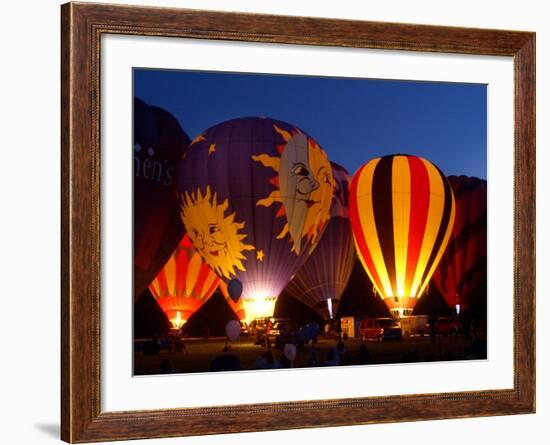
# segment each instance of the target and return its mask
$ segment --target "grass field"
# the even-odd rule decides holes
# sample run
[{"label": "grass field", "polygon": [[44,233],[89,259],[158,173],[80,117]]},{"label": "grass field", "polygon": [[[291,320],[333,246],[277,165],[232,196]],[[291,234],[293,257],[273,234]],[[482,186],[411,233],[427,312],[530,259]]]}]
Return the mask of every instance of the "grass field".
[{"label": "grass field", "polygon": [[[400,341],[385,342],[381,343],[371,342],[365,343],[370,356],[369,364],[378,364],[401,363],[424,361],[459,360],[476,358],[481,359],[486,358],[485,351],[475,353],[468,352],[470,348],[470,341],[460,335],[453,337],[419,337],[407,338]],[[134,355],[134,375],[141,375],[159,374],[161,370],[161,364],[162,360],[168,360],[173,373],[186,373],[207,372],[213,358],[222,353],[225,343],[225,339],[219,338],[206,339],[185,339],[185,349],[179,352],[160,350],[158,354],[148,355],[138,351]],[[243,337],[237,341],[231,343],[231,352],[238,356],[243,370],[254,369],[254,360],[267,350],[262,346],[254,345],[252,339]],[[344,342],[346,351],[344,365],[365,364],[360,359],[359,353],[361,342],[356,339],[349,339]],[[336,346],[336,339],[320,339],[316,345],[318,360],[318,366],[323,366],[328,351]],[[308,367],[308,361],[311,355],[311,345],[307,345],[298,350],[293,368]],[[272,349],[276,361],[283,354],[282,350]]]}]

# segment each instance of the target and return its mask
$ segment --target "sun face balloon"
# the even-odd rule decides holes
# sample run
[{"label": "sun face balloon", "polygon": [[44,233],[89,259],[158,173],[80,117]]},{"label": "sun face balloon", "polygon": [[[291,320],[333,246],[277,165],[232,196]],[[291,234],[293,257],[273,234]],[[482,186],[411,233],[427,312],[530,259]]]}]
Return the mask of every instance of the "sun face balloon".
[{"label": "sun face balloon", "polygon": [[176,171],[178,163],[190,141],[174,117],[162,109],[148,105],[138,98],[134,98],[134,248],[134,300],[139,298],[170,256],[184,235],[184,228],[179,216],[179,208],[176,190]]},{"label": "sun face balloon", "polygon": [[292,250],[299,254],[301,250],[302,238],[311,239],[313,247],[319,235],[319,230],[323,228],[325,223],[329,218],[329,210],[335,185],[329,161],[324,152],[315,141],[297,130],[293,133],[283,130],[274,123],[273,127],[286,143],[277,147],[281,152],[280,157],[273,157],[266,154],[252,156],[252,159],[273,170],[277,175],[270,180],[280,187],[272,192],[266,198],[259,200],[257,204],[268,207],[280,202],[282,210],[287,218],[287,223],[277,238],[284,238],[289,232],[292,245]]},{"label": "sun face balloon", "polygon": [[448,180],[451,186],[456,202],[456,215],[455,222],[448,246],[432,279],[450,307],[458,313],[471,305],[473,296],[485,282],[487,277],[487,181],[473,177],[459,176],[448,176]]},{"label": "sun face balloon", "polygon": [[349,217],[349,183],[351,179],[346,170],[336,164],[332,163],[333,175],[336,182],[336,186],[331,211],[331,218],[321,239],[315,250],[286,287],[285,292],[312,308],[326,320],[334,318],[336,314],[340,300],[351,274],[355,260],[355,249]]},{"label": "sun face balloon", "polygon": [[394,316],[398,317],[411,314],[416,301],[422,294],[441,258],[449,241],[455,218],[455,201],[450,185],[439,169],[429,161],[415,156],[403,155],[390,155],[371,160],[358,170],[352,180],[350,199],[350,216],[354,238],[358,255],[378,294],[382,297]]},{"label": "sun face balloon", "polygon": [[228,278],[235,276],[236,270],[245,270],[242,263],[245,258],[244,252],[248,250],[254,250],[254,246],[242,242],[247,236],[241,232],[245,223],[235,221],[235,214],[226,214],[229,205],[228,198],[218,204],[217,193],[211,194],[210,186],[206,186],[206,192],[203,196],[199,188],[195,193],[184,193],[181,216],[189,233],[195,247],[201,254],[208,264],[221,276]]},{"label": "sun face balloon", "polygon": [[219,124],[205,131],[193,141],[180,165],[181,174],[178,185],[180,196],[182,221],[197,250],[211,267],[227,282],[236,277],[243,285],[242,297],[248,318],[272,315],[276,299],[291,277],[307,258],[316,246],[330,217],[330,207],[335,184],[329,161],[325,153],[312,138],[295,127],[283,122],[265,118],[241,118]]},{"label": "sun face balloon", "polygon": [[277,202],[282,204],[287,220],[282,232],[277,235],[283,237],[290,233],[292,248],[299,254],[302,236],[304,232],[306,215],[308,210],[308,204],[310,196],[316,186],[309,168],[309,153],[306,135],[298,134],[294,136],[274,125],[274,128],[288,144],[280,157],[274,157],[267,154],[253,155],[252,159],[260,163],[265,167],[272,169],[275,175],[272,179],[274,185],[279,184],[267,197],[259,200],[256,204],[268,207],[273,205]]},{"label": "sun face balloon", "polygon": [[220,279],[205,262],[193,247],[190,239],[186,234],[178,246],[150,285],[149,288],[155,299],[167,316],[174,328],[181,328],[186,321],[209,299],[220,284]]}]

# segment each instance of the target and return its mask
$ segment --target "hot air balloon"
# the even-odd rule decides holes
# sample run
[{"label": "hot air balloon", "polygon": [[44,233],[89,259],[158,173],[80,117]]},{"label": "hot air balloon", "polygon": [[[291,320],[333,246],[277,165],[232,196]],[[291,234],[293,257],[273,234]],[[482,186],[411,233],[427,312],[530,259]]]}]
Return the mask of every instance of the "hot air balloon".
[{"label": "hot air balloon", "polygon": [[174,328],[179,329],[212,295],[220,283],[220,279],[204,261],[194,248],[189,237],[185,235],[176,249],[158,274],[148,287],[159,305],[167,316]]},{"label": "hot air balloon", "polygon": [[456,216],[453,230],[446,250],[433,276],[432,280],[445,299],[448,305],[458,313],[470,306],[472,296],[486,281],[487,253],[487,181],[473,177],[461,176],[451,176],[447,178],[451,186],[456,202]]},{"label": "hot air balloon", "polygon": [[219,288],[222,293],[228,304],[231,308],[240,321],[245,321],[248,323],[250,320],[247,318],[242,298],[240,298],[235,302],[230,296],[227,288],[227,284],[221,280]]},{"label": "hot air balloon", "polygon": [[288,285],[285,292],[312,308],[326,320],[334,318],[342,295],[350,277],[355,262],[355,250],[348,210],[349,198],[349,186],[350,178],[348,173],[342,166],[332,163],[333,173],[336,183],[336,187],[331,210],[331,216],[321,240],[315,250]]},{"label": "hot air balloon", "polygon": [[134,300],[139,298],[170,256],[182,238],[184,230],[180,217],[176,189],[176,167],[190,140],[173,116],[160,108],[149,106],[138,98],[134,98],[134,267]]},{"label": "hot air balloon", "polygon": [[411,314],[415,304],[427,285],[445,250],[451,234],[455,217],[455,201],[450,185],[439,169],[432,163],[419,157],[407,155],[388,155],[370,161],[361,167],[353,177],[350,196],[350,218],[357,251],[361,261],[373,284],[375,291],[384,301],[395,318]]},{"label": "hot air balloon", "polygon": [[330,164],[326,154],[312,138],[299,129],[287,123],[266,118],[240,118],[215,125],[194,139],[180,165],[181,176],[178,185],[181,201],[181,217],[195,248],[226,283],[236,277],[243,285],[242,299],[248,319],[272,316],[276,299],[291,278],[315,248],[330,217],[330,208],[335,185]]}]

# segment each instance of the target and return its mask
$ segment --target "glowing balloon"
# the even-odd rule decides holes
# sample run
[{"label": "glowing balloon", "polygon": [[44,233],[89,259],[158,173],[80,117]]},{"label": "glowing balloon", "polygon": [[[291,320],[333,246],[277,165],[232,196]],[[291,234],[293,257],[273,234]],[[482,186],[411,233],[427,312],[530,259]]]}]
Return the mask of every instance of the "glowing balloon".
[{"label": "glowing balloon", "polygon": [[134,300],[138,299],[171,255],[184,234],[184,229],[180,219],[176,190],[176,167],[189,143],[189,138],[182,130],[179,124],[171,114],[159,108],[150,106],[138,98],[134,98],[134,227]]},{"label": "glowing balloon", "polygon": [[317,312],[326,320],[334,318],[336,314],[340,300],[350,277],[355,262],[355,250],[348,210],[349,200],[349,187],[350,177],[346,170],[342,167],[332,163],[333,175],[336,181],[336,187],[331,210],[331,218],[319,243],[315,250],[288,285],[285,291]]},{"label": "glowing balloon", "polygon": [[473,296],[480,287],[486,282],[487,254],[487,182],[478,178],[462,176],[451,176],[447,178],[451,186],[456,202],[456,215],[455,222],[448,246],[432,279],[450,307],[458,312],[469,308]]},{"label": "glowing balloon", "polygon": [[186,234],[178,246],[149,287],[152,294],[175,328],[180,328],[211,296],[217,288],[220,282],[219,278],[204,261],[193,247],[190,239]]},{"label": "glowing balloon", "polygon": [[451,234],[455,217],[455,201],[450,185],[439,169],[429,161],[415,156],[403,155],[391,155],[371,160],[359,169],[352,179],[350,198],[350,218],[358,255],[376,290],[395,317],[411,314],[417,300],[421,296],[444,252]]},{"label": "glowing balloon", "polygon": [[330,207],[335,185],[330,164],[326,154],[313,139],[297,128],[286,123],[265,118],[241,118],[219,124],[205,131],[193,141],[180,165],[181,173],[178,188],[181,200],[181,217],[195,247],[211,267],[227,282],[236,278],[242,283],[245,310],[249,318],[272,316],[276,299],[291,278],[315,248],[330,217]]},{"label": "glowing balloon", "polygon": [[226,324],[225,331],[227,336],[230,341],[235,341],[239,339],[240,335],[241,326],[239,321],[235,320],[231,320]]}]

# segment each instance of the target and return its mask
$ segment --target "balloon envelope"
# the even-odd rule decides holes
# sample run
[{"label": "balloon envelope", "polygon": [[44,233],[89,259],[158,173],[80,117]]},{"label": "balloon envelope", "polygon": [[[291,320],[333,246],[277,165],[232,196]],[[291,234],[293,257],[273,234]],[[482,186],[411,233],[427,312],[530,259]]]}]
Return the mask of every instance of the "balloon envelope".
[{"label": "balloon envelope", "polygon": [[330,217],[330,206],[335,185],[327,155],[312,138],[290,124],[265,118],[241,118],[219,124],[205,131],[192,142],[181,164],[181,173],[178,187],[181,199],[181,217],[194,245],[209,265],[227,282],[236,278],[242,283],[244,304],[248,318],[272,316],[276,299],[293,275],[307,258],[317,244]]},{"label": "balloon envelope", "polygon": [[219,278],[204,261],[193,247],[190,239],[186,234],[174,252],[149,286],[150,291],[175,328],[180,328],[211,296],[217,288],[220,282]]},{"label": "balloon envelope", "polygon": [[296,346],[293,344],[285,344],[284,347],[283,352],[285,357],[291,362],[295,361],[296,355],[296,351],[297,353]]},{"label": "balloon envelope", "polygon": [[479,288],[486,283],[487,255],[487,181],[478,178],[462,176],[449,176],[448,180],[452,188],[456,203],[456,218],[449,244],[432,279],[450,307],[457,310],[466,309],[471,305],[473,296]]},{"label": "balloon envelope", "polygon": [[230,320],[226,325],[225,329],[226,333],[227,336],[230,341],[235,341],[240,338],[240,334],[241,326],[239,321],[235,320]]},{"label": "balloon envelope", "polygon": [[233,280],[230,280],[227,286],[228,293],[230,297],[234,302],[238,301],[242,293],[243,288],[241,283],[240,280],[236,279],[231,279]]},{"label": "balloon envelope", "polygon": [[371,160],[359,169],[352,181],[350,197],[350,218],[358,255],[376,290],[395,317],[411,314],[417,300],[422,294],[445,250],[452,230],[455,217],[455,203],[450,185],[439,169],[429,161],[415,156],[403,155],[391,155]]},{"label": "balloon envelope", "polygon": [[184,133],[176,119],[169,113],[159,108],[150,106],[136,97],[134,97],[134,225],[134,299],[139,298],[175,249],[184,234],[184,229],[180,219],[176,190],[176,167],[189,142],[188,136]]},{"label": "balloon envelope", "polygon": [[341,297],[349,280],[355,262],[355,249],[349,217],[349,188],[350,178],[348,172],[342,167],[332,162],[333,174],[336,182],[336,186],[331,211],[331,217],[319,243],[314,251],[287,286],[286,291],[292,296],[318,312],[326,321],[335,317]]},{"label": "balloon envelope", "polygon": [[220,280],[219,288],[226,301],[233,311],[239,320],[248,322],[252,321],[246,316],[243,300],[244,299],[240,298],[235,302],[229,295],[227,288],[227,284]]}]

